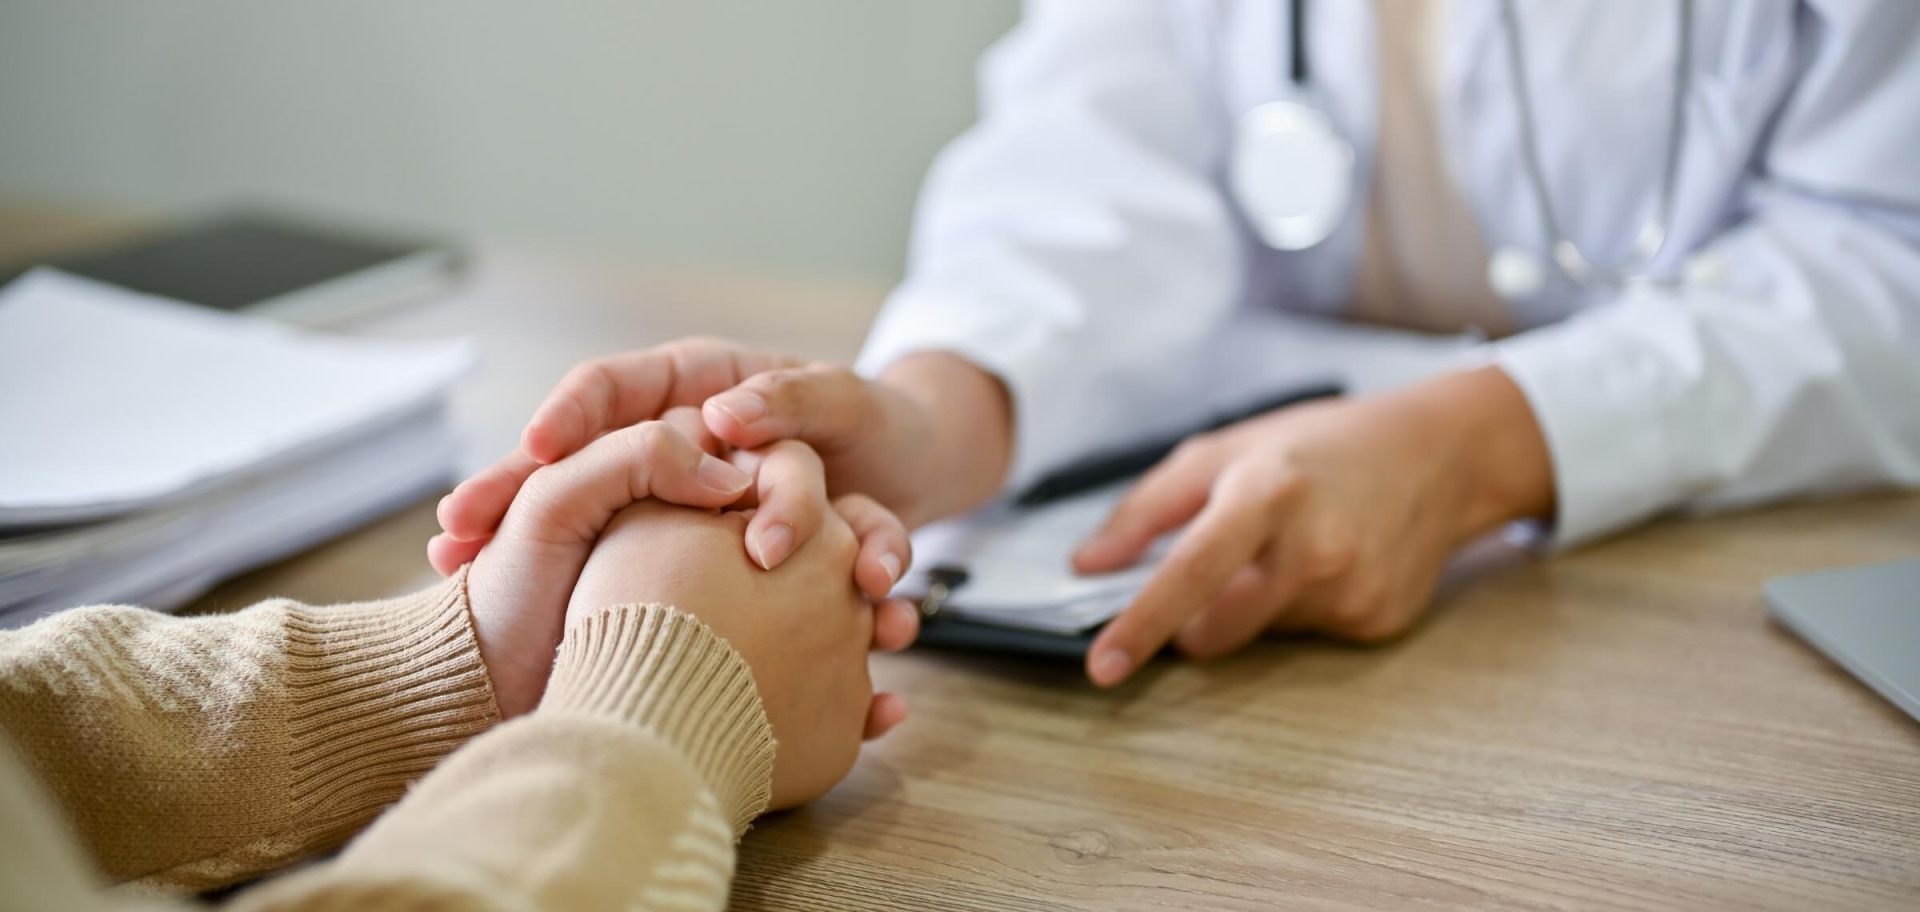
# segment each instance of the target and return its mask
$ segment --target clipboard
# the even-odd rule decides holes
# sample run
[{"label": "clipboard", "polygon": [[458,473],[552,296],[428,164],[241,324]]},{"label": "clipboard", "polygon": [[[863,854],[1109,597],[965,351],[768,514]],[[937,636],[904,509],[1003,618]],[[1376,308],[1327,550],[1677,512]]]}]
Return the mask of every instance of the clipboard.
[{"label": "clipboard", "polygon": [[923,625],[915,647],[967,651],[979,651],[1083,661],[1102,625],[1079,634],[1055,634],[1012,628],[955,618],[932,620],[923,618]]},{"label": "clipboard", "polygon": [[[1081,660],[1104,624],[1126,606],[1149,576],[1173,536],[1164,537],[1138,566],[1101,577],[1074,577],[1067,560],[1072,548],[1103,521],[1130,481],[1166,457],[1183,439],[1300,402],[1341,395],[1344,387],[1335,381],[1302,384],[1215,418],[1191,431],[1094,456],[1045,476],[1017,496],[976,513],[930,526],[915,535],[916,563],[924,554],[930,563],[909,573],[894,593],[914,600],[921,608],[922,629],[916,645],[931,648],[996,652]],[[1032,607],[1019,606],[1026,595],[1032,595]]]}]

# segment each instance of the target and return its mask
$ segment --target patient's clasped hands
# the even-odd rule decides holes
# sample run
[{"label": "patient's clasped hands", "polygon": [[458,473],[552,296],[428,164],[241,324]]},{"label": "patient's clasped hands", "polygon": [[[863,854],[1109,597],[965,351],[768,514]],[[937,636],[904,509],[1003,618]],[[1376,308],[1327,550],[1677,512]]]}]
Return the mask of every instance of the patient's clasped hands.
[{"label": "patient's clasped hands", "polygon": [[[698,618],[730,644],[748,664],[777,742],[772,807],[791,807],[821,795],[850,770],[862,738],[878,737],[905,717],[905,704],[892,694],[874,695],[865,659],[869,648],[902,649],[918,632],[913,607],[884,597],[911,559],[906,531],[894,515],[860,494],[829,501],[820,459],[806,444],[791,440],[752,450],[734,450],[707,434],[695,409],[680,408],[600,436],[550,465],[531,464],[506,494],[496,529],[463,540],[444,533],[429,543],[429,557],[440,572],[451,573],[470,561],[467,584],[479,646],[503,717],[519,716],[538,704],[567,622],[616,604],[664,603]],[[454,504],[490,482],[481,475],[448,498]]]}]

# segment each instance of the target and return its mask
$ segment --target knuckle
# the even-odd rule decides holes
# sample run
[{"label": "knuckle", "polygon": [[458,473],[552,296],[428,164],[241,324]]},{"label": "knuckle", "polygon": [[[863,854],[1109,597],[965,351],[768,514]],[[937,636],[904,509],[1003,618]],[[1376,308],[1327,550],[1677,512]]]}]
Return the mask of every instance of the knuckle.
[{"label": "knuckle", "polygon": [[789,368],[769,371],[755,375],[747,381],[747,385],[753,387],[757,392],[771,401],[792,399],[805,393],[807,376],[803,370]]},{"label": "knuckle", "polygon": [[1103,525],[1103,532],[1130,535],[1142,534],[1148,525],[1151,518],[1151,498],[1145,495],[1142,490],[1137,489],[1125,496],[1115,507]]},{"label": "knuckle", "polygon": [[770,458],[777,457],[785,473],[798,477],[804,474],[816,475],[823,471],[823,463],[815,449],[809,444],[802,440],[791,438],[784,438],[769,444],[766,448]]},{"label": "knuckle", "polygon": [[1217,575],[1218,559],[1203,553],[1192,557],[1179,563],[1173,568],[1176,580],[1184,587],[1197,588],[1212,584]]},{"label": "knuckle", "polygon": [[796,396],[808,396],[811,404],[821,406],[831,404],[837,413],[844,414],[843,410],[849,406],[859,406],[866,401],[862,394],[867,381],[844,365],[817,362],[802,367],[789,370],[791,388]]},{"label": "knuckle", "polygon": [[516,507],[527,510],[533,517],[548,517],[563,507],[567,499],[563,495],[564,482],[561,471],[551,467],[543,467],[530,475],[515,502]]},{"label": "knuckle", "polygon": [[1341,532],[1323,532],[1303,540],[1299,547],[1299,573],[1307,581],[1312,582],[1328,580],[1342,575],[1350,571],[1357,559],[1357,547],[1351,536]]},{"label": "knuckle", "polygon": [[662,455],[671,451],[680,439],[679,433],[669,422],[658,420],[643,422],[634,426],[623,438],[634,453],[642,458]]},{"label": "knuckle", "polygon": [[816,538],[821,542],[826,557],[835,565],[851,565],[857,558],[860,548],[860,542],[847,523],[837,518],[825,518],[816,534]]},{"label": "knuckle", "polygon": [[844,515],[851,516],[876,516],[879,509],[879,504],[866,494],[853,493],[840,496],[834,500],[833,505],[837,511]]},{"label": "knuckle", "polygon": [[825,533],[834,551],[835,559],[850,563],[857,557],[859,550],[859,541],[848,526],[843,522],[831,522],[826,524]]},{"label": "knuckle", "polygon": [[1275,493],[1280,475],[1270,467],[1254,459],[1235,459],[1227,462],[1220,470],[1213,483],[1214,490],[1238,503],[1244,503],[1255,509],[1267,509],[1277,502]]},{"label": "knuckle", "polygon": [[1409,620],[1391,612],[1383,611],[1374,611],[1366,616],[1350,623],[1339,631],[1339,635],[1348,640],[1359,643],[1372,645],[1385,642],[1394,638],[1404,631],[1409,624]]},{"label": "knuckle", "polygon": [[1228,650],[1225,644],[1218,638],[1205,633],[1199,633],[1184,629],[1175,637],[1175,645],[1181,653],[1191,658],[1203,661],[1215,659],[1225,654]]},{"label": "knuckle", "polygon": [[1304,498],[1310,490],[1312,482],[1308,476],[1302,473],[1283,469],[1269,484],[1269,496],[1271,505],[1278,507],[1286,507]]},{"label": "knuckle", "polygon": [[1204,459],[1212,450],[1215,440],[1210,432],[1189,437],[1179,443],[1168,456],[1163,465],[1188,465]]},{"label": "knuckle", "polygon": [[1331,604],[1326,620],[1326,626],[1332,632],[1349,638],[1360,639],[1368,632],[1377,630],[1384,621],[1390,618],[1384,604],[1384,587],[1374,582],[1358,582],[1347,587]]},{"label": "knuckle", "polygon": [[816,496],[806,486],[793,485],[776,492],[781,502],[782,513],[790,519],[798,521],[808,526],[818,526],[829,513],[827,504]]},{"label": "knuckle", "polygon": [[560,386],[563,390],[578,392],[609,380],[609,369],[605,359],[596,358],[576,364],[563,375]]}]

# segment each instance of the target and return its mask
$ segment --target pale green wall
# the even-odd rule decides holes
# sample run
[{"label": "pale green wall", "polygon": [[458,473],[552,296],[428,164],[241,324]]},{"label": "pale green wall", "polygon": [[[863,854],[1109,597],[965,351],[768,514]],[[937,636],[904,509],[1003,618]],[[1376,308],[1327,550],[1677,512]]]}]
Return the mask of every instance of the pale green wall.
[{"label": "pale green wall", "polygon": [[0,0],[0,197],[187,212],[239,196],[266,195],[379,222],[665,258],[896,276],[916,184],[935,150],[973,118],[973,60],[1016,16],[1016,0],[886,0],[567,2],[528,0]]}]

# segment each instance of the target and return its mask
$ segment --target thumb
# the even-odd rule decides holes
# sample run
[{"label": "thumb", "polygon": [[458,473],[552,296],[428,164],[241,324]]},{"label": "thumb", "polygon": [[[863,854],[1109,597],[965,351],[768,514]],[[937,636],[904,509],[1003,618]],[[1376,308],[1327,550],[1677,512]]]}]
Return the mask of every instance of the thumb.
[{"label": "thumb", "polygon": [[877,404],[867,380],[838,365],[820,364],[761,373],[705,401],[703,415],[709,429],[719,438],[736,447],[750,448],[785,439],[803,440],[824,453],[843,449],[877,424]]}]

